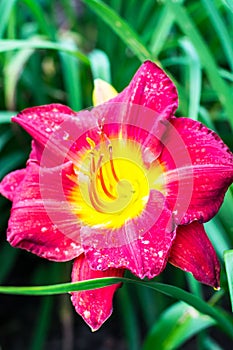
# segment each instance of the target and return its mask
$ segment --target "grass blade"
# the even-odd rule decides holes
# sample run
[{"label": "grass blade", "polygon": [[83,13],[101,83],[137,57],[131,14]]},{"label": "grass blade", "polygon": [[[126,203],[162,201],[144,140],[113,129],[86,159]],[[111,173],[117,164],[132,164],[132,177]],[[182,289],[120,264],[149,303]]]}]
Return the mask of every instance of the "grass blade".
[{"label": "grass blade", "polygon": [[[72,109],[77,111],[82,109],[82,100],[81,91],[82,91],[80,79],[80,71],[79,62],[76,57],[75,57],[69,53],[65,52],[60,52],[61,61],[63,73],[63,77],[65,86],[65,90],[67,94],[67,98],[68,104]],[[67,38],[62,40],[60,44],[70,45],[70,50],[76,51],[77,49],[74,43],[71,38]]]},{"label": "grass blade", "polygon": [[223,1],[229,8],[233,13],[233,4],[232,0],[223,0]]},{"label": "grass blade", "polygon": [[230,245],[230,242],[227,234],[224,229],[224,228],[221,224],[221,223],[217,217],[216,217],[204,224],[205,229],[218,254],[218,256],[222,258],[223,256],[223,252],[228,249],[229,249]]},{"label": "grass blade", "polygon": [[229,35],[228,31],[223,21],[212,0],[202,0],[202,2],[209,14],[210,20],[211,20],[213,24],[213,28],[215,29],[216,33],[218,36],[222,45],[223,50],[225,54],[225,56],[228,60],[228,63],[231,68],[232,72],[233,70],[233,49],[232,40]]},{"label": "grass blade", "polygon": [[0,125],[2,124],[11,123],[11,118],[18,113],[14,111],[10,112],[8,111],[0,111]]},{"label": "grass blade", "polygon": [[18,257],[19,252],[17,249],[13,249],[8,243],[6,243],[1,247],[0,254],[0,267],[1,265],[0,274],[0,282],[2,283],[5,279],[9,272],[10,272],[16,261],[17,255]]},{"label": "grass blade", "polygon": [[226,269],[227,278],[228,282],[230,297],[232,309],[233,312],[233,250],[227,250],[226,252],[225,250],[224,257]]},{"label": "grass blade", "polygon": [[1,160],[2,164],[0,170],[0,179],[1,179],[9,172],[15,169],[21,165],[23,161],[26,161],[26,156],[23,151],[15,151],[11,153],[4,156],[4,157],[2,156]]},{"label": "grass blade", "polygon": [[32,38],[29,40],[10,40],[4,39],[6,40],[0,40],[0,52],[5,52],[14,50],[25,49],[49,49],[61,51],[69,53],[75,56],[86,65],[89,65],[89,60],[85,54],[75,48],[76,49],[71,49],[70,46],[65,43],[58,43],[46,40],[41,39],[37,38]]},{"label": "grass blade", "polygon": [[213,87],[217,93],[220,101],[226,109],[226,113],[233,129],[233,124],[232,111],[233,109],[232,94],[230,90],[227,85],[221,77],[217,66],[215,61],[207,45],[204,41],[202,37],[196,27],[193,21],[187,12],[184,6],[181,5],[177,2],[172,2],[171,0],[167,0],[167,3],[173,13],[175,17],[175,21],[185,35],[187,35],[189,39],[192,43],[196,50],[199,56],[201,62],[208,76],[210,82]]},{"label": "grass blade", "polygon": [[174,22],[174,15],[170,10],[169,6],[165,6],[162,10],[158,21],[156,25],[150,41],[149,47],[152,53],[157,58],[162,49],[170,32],[172,26]]},{"label": "grass blade", "polygon": [[0,137],[0,152],[1,152],[3,148],[7,143],[13,136],[11,130],[7,130],[7,131],[1,134]]},{"label": "grass blade", "polygon": [[203,339],[203,343],[204,349],[213,350],[225,350],[217,344],[216,341],[215,342],[212,338],[208,337],[205,337],[204,341]]},{"label": "grass blade", "polygon": [[200,61],[195,49],[191,43],[187,38],[184,38],[180,40],[180,42],[181,46],[187,55],[188,60],[189,78],[189,107],[188,116],[193,119],[196,120],[198,119],[198,114],[200,106],[202,80],[201,69]]},{"label": "grass blade", "polygon": [[153,282],[148,282],[125,278],[108,277],[110,278],[95,279],[72,283],[67,283],[44,286],[23,287],[7,286],[0,286],[0,293],[8,294],[27,295],[49,295],[66,293],[74,291],[89,290],[98,288],[122,282],[129,283],[134,283],[142,286],[147,287],[184,302],[192,306],[201,313],[208,315],[214,319],[225,333],[233,339],[233,319],[220,309],[210,305],[198,297],[177,287],[165,284]]},{"label": "grass blade", "polygon": [[32,54],[33,54],[34,50],[30,49],[26,49],[20,51],[13,55],[9,61],[5,66],[4,74],[5,90],[5,101],[7,108],[7,109],[11,110],[15,109],[16,102],[15,104],[16,91],[17,83],[24,66],[29,59]]},{"label": "grass blade", "polygon": [[55,30],[56,29],[52,30],[53,28],[51,25],[51,21],[49,22],[47,17],[45,13],[42,9],[39,4],[40,2],[28,0],[23,0],[23,1],[30,11],[30,12],[34,17],[36,22],[39,26],[41,28],[41,32],[49,38],[52,39],[54,39],[55,35]]},{"label": "grass blade", "polygon": [[38,350],[43,349],[48,330],[50,325],[52,308],[53,304],[53,298],[50,296],[46,296],[48,297],[43,298],[41,302],[41,305],[39,313],[37,317],[37,320],[33,337],[30,347],[30,350]]},{"label": "grass blade", "polygon": [[93,80],[99,78],[111,84],[111,79],[110,62],[108,57],[104,51],[95,49],[88,56],[90,60],[91,69],[93,77]]},{"label": "grass blade", "polygon": [[117,13],[108,6],[101,1],[93,0],[82,0],[85,4],[89,6],[102,20],[110,26],[110,27],[123,41],[132,51],[137,56],[140,61],[143,61],[149,59],[153,60],[154,59],[151,53],[147,49],[139,37],[134,31],[128,24],[128,23],[121,18]]},{"label": "grass blade", "polygon": [[1,1],[0,4],[1,22],[0,20],[0,38],[2,38],[5,31],[7,25],[9,21],[9,19],[12,9],[14,6],[16,2],[16,0],[8,0],[6,1]]},{"label": "grass blade", "polygon": [[119,303],[122,311],[121,314],[122,320],[123,318],[125,334],[128,341],[128,349],[131,350],[140,350],[140,329],[137,320],[135,309],[133,305],[127,285],[124,285],[121,289],[118,296],[119,298]]},{"label": "grass blade", "polygon": [[[229,239],[231,239],[231,247],[233,243],[233,219],[232,221],[233,213],[233,204],[232,206],[233,200],[233,194],[231,190],[233,189],[233,184],[228,190],[225,195],[224,201],[222,205],[218,214],[218,216],[220,219],[221,223],[228,235]],[[229,249],[229,244],[227,249]]]},{"label": "grass blade", "polygon": [[198,312],[192,307],[183,302],[179,302],[166,309],[166,311],[162,313],[160,318],[156,322],[146,339],[142,350],[152,350],[155,343],[156,347],[161,350],[173,350],[178,348],[194,335],[207,328],[216,324],[216,322],[210,317],[202,314]]}]

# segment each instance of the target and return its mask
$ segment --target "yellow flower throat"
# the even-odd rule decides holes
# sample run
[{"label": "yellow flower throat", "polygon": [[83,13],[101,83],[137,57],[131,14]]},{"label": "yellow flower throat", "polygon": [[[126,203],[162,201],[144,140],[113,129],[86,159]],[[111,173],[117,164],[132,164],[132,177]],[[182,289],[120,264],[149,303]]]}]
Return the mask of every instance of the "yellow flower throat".
[{"label": "yellow flower throat", "polygon": [[162,167],[156,160],[148,167],[146,167],[142,157],[142,146],[138,143],[132,140],[119,138],[109,140],[107,137],[103,137],[98,147],[92,139],[87,137],[87,141],[90,147],[85,153],[82,159],[81,165],[75,169],[77,176],[76,184],[70,199],[75,213],[83,224],[93,227],[104,228],[118,228],[125,224],[126,221],[136,217],[142,212],[147,203],[151,189],[161,190],[162,185],[156,182],[162,172]]}]

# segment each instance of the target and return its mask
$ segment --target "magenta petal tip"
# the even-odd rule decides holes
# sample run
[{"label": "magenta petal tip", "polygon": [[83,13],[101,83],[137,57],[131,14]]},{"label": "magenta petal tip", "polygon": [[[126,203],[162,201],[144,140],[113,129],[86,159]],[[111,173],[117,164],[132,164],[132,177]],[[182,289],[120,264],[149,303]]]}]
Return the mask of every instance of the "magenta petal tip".
[{"label": "magenta petal tip", "polygon": [[203,225],[196,222],[183,226],[179,226],[177,230],[177,235],[171,250],[169,258],[169,262],[175,266],[187,272],[191,272],[196,279],[202,283],[209,285],[218,290],[220,287],[220,264],[214,249],[204,229]]}]

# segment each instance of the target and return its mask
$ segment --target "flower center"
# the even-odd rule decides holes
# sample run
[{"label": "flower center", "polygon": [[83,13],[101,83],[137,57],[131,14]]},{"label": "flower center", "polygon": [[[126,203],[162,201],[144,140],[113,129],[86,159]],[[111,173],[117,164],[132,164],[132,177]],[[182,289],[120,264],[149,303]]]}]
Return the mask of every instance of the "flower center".
[{"label": "flower center", "polygon": [[93,140],[87,137],[87,141],[90,146],[83,157],[81,166],[76,171],[78,178],[78,184],[72,193],[72,200],[74,209],[76,214],[84,225],[93,226],[100,228],[118,228],[125,224],[126,221],[136,217],[142,212],[146,205],[149,197],[150,189],[157,187],[153,183],[161,172],[161,168],[157,163],[148,169],[145,165],[142,156],[142,149],[140,144],[132,140],[114,139],[109,140],[107,137],[102,137],[98,147]]}]

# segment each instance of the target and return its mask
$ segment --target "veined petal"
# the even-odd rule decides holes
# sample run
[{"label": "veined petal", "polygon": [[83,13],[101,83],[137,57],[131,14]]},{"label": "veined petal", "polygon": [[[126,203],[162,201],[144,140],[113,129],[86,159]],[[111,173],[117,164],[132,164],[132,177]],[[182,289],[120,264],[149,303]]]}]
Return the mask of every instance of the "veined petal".
[{"label": "veined petal", "polygon": [[175,228],[172,223],[170,210],[167,207],[163,196],[158,191],[151,191],[150,198],[144,211],[136,218],[128,221],[121,227],[117,229],[108,229],[102,230],[97,228],[83,227],[81,230],[81,238],[90,267],[96,270],[105,270],[111,267],[118,268],[123,268],[127,269],[140,278],[148,277],[152,278],[162,272],[165,267],[170,249],[175,236]]},{"label": "veined petal", "polygon": [[177,231],[176,237],[173,244],[171,251],[170,250],[169,262],[175,266],[187,272],[191,272],[196,279],[202,283],[209,285],[215,288],[219,288],[220,284],[220,265],[214,249],[204,229],[203,225],[196,222],[183,226],[178,226]]},{"label": "veined petal", "polygon": [[164,180],[166,191],[166,196],[172,208],[177,219],[177,224],[185,224],[195,220],[201,222],[205,222],[212,218],[218,211],[222,203],[226,191],[233,180],[233,155],[227,147],[217,135],[202,124],[187,118],[173,118],[170,122],[170,127],[164,141],[164,147],[159,159],[164,166],[164,172],[162,176]]},{"label": "veined petal", "polygon": [[[83,251],[79,243],[79,226],[76,218],[70,216],[70,209],[64,201],[61,201],[60,188],[57,188],[57,184],[52,181],[56,172],[58,172],[63,180],[64,187],[69,187],[69,179],[66,175],[71,173],[72,169],[70,164],[66,163],[63,167],[55,169],[40,169],[38,164],[29,162],[23,179],[14,194],[11,215],[8,226],[7,239],[12,246],[25,249],[41,257],[56,261],[68,261],[81,254]],[[49,186],[43,189],[44,184],[49,184]],[[46,180],[46,182],[43,181],[43,175]],[[47,198],[43,193],[46,192]]]},{"label": "veined petal", "polygon": [[[132,140],[141,144],[144,149],[148,149],[153,155],[153,160],[157,159],[157,158],[161,152],[163,145],[161,141],[167,129],[166,119],[164,114],[159,114],[155,111],[144,106],[130,103],[111,103],[114,99],[106,103],[98,106],[97,106],[90,111],[95,117],[101,127],[101,131],[110,139],[117,139],[122,140],[122,145],[128,140]],[[100,136],[100,133],[96,134]]]},{"label": "veined petal", "polygon": [[64,121],[70,116],[75,116],[76,113],[66,106],[59,104],[49,104],[51,105],[46,105],[29,108],[23,110],[17,115],[12,118],[12,121],[17,122],[21,126],[36,140],[42,144],[45,145],[52,132],[55,132]]},{"label": "veined petal", "polygon": [[[40,143],[34,140],[33,139],[31,144],[32,148],[29,157],[28,162],[37,162],[38,164],[40,163],[44,148]],[[52,158],[52,155],[51,156]]]},{"label": "veined petal", "polygon": [[173,83],[163,70],[154,63],[149,61],[145,61],[140,67],[132,79],[129,85],[110,102],[118,102],[131,103],[141,105],[151,109],[159,114],[163,114],[166,119],[172,116],[177,108],[178,102],[178,98],[177,91]]},{"label": "veined petal", "polygon": [[43,152],[42,166],[51,167],[59,165],[68,160],[76,161],[77,153],[83,146],[83,142],[79,140],[84,134],[84,139],[87,136],[92,137],[92,129],[95,129],[94,134],[96,134],[96,130],[99,131],[98,121],[96,119],[94,114],[89,112],[88,110],[77,113],[65,106],[58,104],[52,104],[25,109],[16,116],[11,119],[24,128],[33,138],[36,142],[36,153],[39,159],[41,158]]},{"label": "veined petal", "polygon": [[24,178],[26,173],[26,169],[20,169],[22,170],[17,170],[6,175],[0,184],[0,192],[3,196],[12,201],[14,197],[15,193],[15,192],[20,185]]},{"label": "veined petal", "polygon": [[[91,138],[95,143],[95,139],[102,131],[103,124],[105,127],[104,131],[109,135],[108,125],[114,123],[120,124],[120,132],[124,134],[124,129],[123,125],[127,123],[138,130],[143,125],[146,132],[155,135],[158,139],[154,148],[156,151],[156,157],[160,152],[160,147],[157,147],[164,131],[164,127],[162,121],[169,118],[177,107],[178,100],[176,89],[172,82],[164,72],[152,62],[146,61],[139,69],[126,89],[122,92],[110,100],[110,107],[105,104],[96,107],[89,111],[82,111],[77,113],[65,106],[57,104],[48,105],[30,108],[23,111],[12,119],[24,128],[34,139],[40,146],[40,151],[41,155],[46,145],[46,155],[42,162],[42,166],[49,167],[60,165],[65,161],[70,160],[75,163],[77,160],[77,152],[82,151],[83,147],[87,147],[86,138]],[[146,147],[151,143],[151,139],[146,137],[147,141],[143,142]],[[117,109],[112,110],[112,105],[118,105]],[[132,105],[137,105],[132,112]],[[114,96],[112,92],[107,96]],[[152,113],[152,117],[147,115]]]},{"label": "veined petal", "polygon": [[[4,177],[0,184],[0,193],[7,198],[12,201],[13,201],[15,195],[22,181],[23,181],[27,171],[26,169],[19,169],[21,170],[17,170],[10,173]],[[41,147],[38,143],[33,140],[32,143],[32,149],[28,159],[27,163],[34,162],[38,163],[40,161],[42,152]]]},{"label": "veined petal", "polygon": [[[94,331],[98,330],[102,325],[110,316],[112,312],[112,301],[115,291],[122,285],[118,283],[110,286],[93,290],[84,291],[78,292],[73,292],[71,299],[77,313],[82,316],[84,320],[90,327]],[[75,259],[72,272],[72,282],[74,282],[92,279],[107,277],[121,277],[125,274],[123,269],[116,269],[112,268],[105,271],[97,271],[91,270],[85,257],[83,253],[82,255]]]}]

